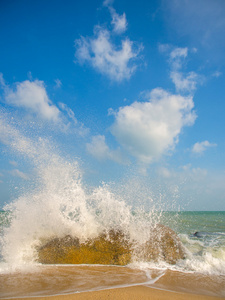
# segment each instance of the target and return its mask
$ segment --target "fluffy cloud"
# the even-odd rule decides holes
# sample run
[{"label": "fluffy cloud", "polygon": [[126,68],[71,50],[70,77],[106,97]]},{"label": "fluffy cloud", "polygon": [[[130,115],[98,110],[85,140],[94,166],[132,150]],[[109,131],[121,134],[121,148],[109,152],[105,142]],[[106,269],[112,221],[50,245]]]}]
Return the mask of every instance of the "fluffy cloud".
[{"label": "fluffy cloud", "polygon": [[194,104],[192,98],[193,97],[183,97],[179,95],[172,95],[162,89],[157,88],[151,91],[149,101],[143,102],[135,102],[129,106],[121,107],[118,111],[114,113],[115,121],[111,128],[112,133],[121,145],[141,162],[148,163],[159,158],[161,155],[166,153],[174,148],[178,140],[179,135],[183,127],[192,125],[195,121],[197,115],[193,111]]},{"label": "fluffy cloud", "polygon": [[199,142],[195,143],[192,149],[192,152],[197,154],[201,154],[205,151],[208,149],[206,148],[213,147],[217,146],[217,144],[211,143],[210,142],[206,140],[207,141]]},{"label": "fluffy cloud", "polygon": [[112,4],[113,4],[113,0],[106,0],[103,2],[103,6],[107,7],[109,9],[112,19],[111,24],[113,25],[113,29],[114,33],[119,34],[120,34],[126,31],[127,27],[127,22],[125,13],[124,13],[121,15],[119,15],[113,7]]},{"label": "fluffy cloud", "polygon": [[122,164],[126,164],[128,163],[127,159],[123,158],[123,157],[119,149],[117,150],[110,150],[110,149],[106,143],[105,138],[106,137],[102,135],[99,135],[92,137],[91,143],[87,143],[86,147],[88,152],[93,156],[98,159],[101,160],[109,159]]},{"label": "fluffy cloud", "polygon": [[183,60],[187,57],[188,53],[188,48],[186,47],[184,48],[176,48],[171,51],[170,56],[170,60],[172,67],[172,68],[177,70],[181,68],[183,64]]},{"label": "fluffy cloud", "polygon": [[177,92],[186,92],[190,93],[194,91],[196,88],[197,84],[200,80],[200,76],[196,73],[192,71],[187,73],[182,72],[182,68],[188,55],[188,48],[186,47],[184,48],[176,48],[171,51],[169,55],[169,61],[171,68],[170,77],[175,85]]},{"label": "fluffy cloud", "polygon": [[103,6],[107,6],[105,7],[110,6],[113,4],[114,0],[104,0],[103,2]]},{"label": "fluffy cloud", "polygon": [[[83,124],[77,120],[74,113],[66,104],[62,103],[58,103],[58,107],[52,103],[47,94],[43,81],[37,80],[34,81],[28,80],[21,82],[16,83],[15,89],[11,88],[10,85],[7,85],[4,80],[3,76],[0,72],[0,86],[3,90],[4,100],[8,105],[13,106],[20,107],[26,110],[26,113],[34,115],[43,120],[48,121],[51,128],[56,128],[64,132],[72,131],[74,133],[83,136],[87,134],[89,130],[85,128]],[[61,80],[55,80],[58,89],[61,85]]]},{"label": "fluffy cloud", "polygon": [[108,76],[112,80],[119,82],[125,79],[129,79],[135,71],[137,67],[135,60],[139,54],[142,49],[142,45],[137,45],[137,43],[135,48],[134,43],[127,38],[122,40],[120,45],[113,43],[112,38],[112,33],[117,34],[121,34],[125,32],[127,28],[127,21],[125,13],[120,16],[112,6],[112,1],[107,0],[102,3],[109,9],[112,19],[111,23],[113,27],[112,32],[100,26],[95,26],[94,31],[94,36],[90,38],[91,37],[82,37],[76,40],[75,43],[76,49],[75,56],[77,60],[80,64],[88,63],[95,69],[99,72]]},{"label": "fluffy cloud", "polygon": [[175,85],[177,91],[180,92],[185,91],[190,92],[195,90],[196,88],[199,76],[194,72],[189,72],[186,76],[181,72],[173,71],[170,73],[170,77]]},{"label": "fluffy cloud", "polygon": [[184,48],[175,48],[170,54],[171,59],[175,59],[183,57],[185,57],[183,58],[187,57],[188,53],[188,48],[186,47]]},{"label": "fluffy cloud", "polygon": [[121,15],[117,14],[114,8],[110,7],[110,11],[112,18],[111,24],[113,25],[113,31],[118,34],[120,34],[126,31],[127,27],[127,22],[125,13],[124,13]]},{"label": "fluffy cloud", "polygon": [[134,64],[134,60],[138,55],[141,49],[141,47],[134,49],[133,43],[128,39],[122,40],[122,44],[120,48],[117,47],[111,42],[110,33],[109,31],[100,27],[95,28],[94,38],[86,38],[82,37],[75,41],[76,47],[76,51],[75,55],[79,63],[87,62],[98,71],[103,74],[107,75],[111,80],[120,81],[125,79],[129,79],[136,69],[136,64]]},{"label": "fluffy cloud", "polygon": [[36,80],[32,82],[27,80],[16,84],[16,90],[14,91],[9,88],[5,89],[5,99],[7,103],[14,106],[21,107],[25,108],[46,120],[58,121],[60,111],[58,109],[55,105],[53,105],[49,98],[45,89],[43,81]]}]

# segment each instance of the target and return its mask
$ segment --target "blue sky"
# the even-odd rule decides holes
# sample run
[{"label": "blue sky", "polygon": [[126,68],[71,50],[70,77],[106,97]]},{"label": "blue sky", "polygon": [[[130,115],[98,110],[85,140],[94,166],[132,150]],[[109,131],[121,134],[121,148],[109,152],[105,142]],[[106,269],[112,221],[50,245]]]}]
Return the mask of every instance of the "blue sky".
[{"label": "blue sky", "polygon": [[159,200],[168,204],[168,208],[192,210],[225,210],[225,140],[224,136],[225,120],[225,79],[225,2],[221,0],[212,0],[110,1],[74,1],[68,0],[42,1],[17,1],[9,0],[0,2],[0,144],[1,148],[0,169],[0,207],[18,196],[31,182],[33,172],[28,153],[21,158],[18,141],[30,140],[36,146],[41,139],[47,139],[65,158],[78,160],[83,171],[83,180],[88,185],[95,186],[103,182],[109,183],[132,198],[131,203],[138,206],[142,200],[145,205]]}]

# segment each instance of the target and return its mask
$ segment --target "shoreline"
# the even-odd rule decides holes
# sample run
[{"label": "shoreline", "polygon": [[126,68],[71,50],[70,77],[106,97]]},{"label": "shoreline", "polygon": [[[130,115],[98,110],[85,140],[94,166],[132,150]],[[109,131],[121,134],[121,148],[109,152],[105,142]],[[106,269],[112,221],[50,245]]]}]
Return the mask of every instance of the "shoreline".
[{"label": "shoreline", "polygon": [[148,269],[151,274],[151,281],[145,271],[126,267],[106,266],[93,266],[81,265],[79,266],[42,266],[30,271],[19,272],[4,274],[0,274],[0,299],[41,300],[58,300],[62,299],[69,300],[92,300],[105,299],[112,300],[117,299],[128,300],[132,299],[137,300],[148,299],[157,300],[172,299],[177,300],[202,299],[225,299],[224,287],[225,279],[225,275],[205,275],[196,273],[192,274],[175,271],[167,270],[162,274],[155,270]]},{"label": "shoreline", "polygon": [[69,294],[65,294],[52,296],[38,296],[15,298],[0,298],[3,299],[8,299],[31,300],[91,300],[116,300],[114,299],[123,300],[149,300],[147,299],[156,300],[214,300],[225,299],[225,297],[213,296],[199,294],[193,293],[185,293],[173,291],[169,291],[147,286],[143,285],[139,285],[137,286],[132,286],[128,287],[107,289],[96,291],[82,292]]}]

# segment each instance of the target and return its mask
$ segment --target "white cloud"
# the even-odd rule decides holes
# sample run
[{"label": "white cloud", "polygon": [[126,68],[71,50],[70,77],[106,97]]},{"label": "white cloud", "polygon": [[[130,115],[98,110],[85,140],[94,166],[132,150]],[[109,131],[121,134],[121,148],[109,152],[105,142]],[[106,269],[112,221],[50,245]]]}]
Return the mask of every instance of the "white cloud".
[{"label": "white cloud", "polygon": [[128,162],[122,155],[119,149],[115,150],[110,150],[110,149],[106,143],[104,135],[99,135],[92,137],[92,138],[91,142],[86,144],[86,148],[89,153],[93,156],[99,160],[102,160],[109,159],[122,164],[127,164]]},{"label": "white cloud", "polygon": [[27,180],[29,180],[29,176],[26,174],[17,169],[15,169],[11,171],[8,172],[13,176],[17,177]]},{"label": "white cloud", "polygon": [[180,47],[176,48],[170,53],[171,60],[172,59],[176,59],[181,57],[185,57],[183,58],[187,57],[188,53],[188,49],[187,47],[183,48],[178,48]]},{"label": "white cloud", "polygon": [[118,34],[120,34],[126,31],[127,29],[127,25],[126,14],[124,13],[121,15],[117,14],[114,8],[111,7],[109,8],[112,18],[111,24],[113,25],[113,31]]},{"label": "white cloud", "polygon": [[181,69],[182,68],[186,58],[187,58],[189,49],[186,47],[183,48],[179,47],[174,48],[172,45],[168,44],[159,44],[158,47],[159,52],[166,54],[169,58],[169,62],[170,66],[173,71],[177,71]]},{"label": "white cloud", "polygon": [[183,73],[175,71],[173,71],[170,73],[170,77],[175,85],[177,91],[179,92],[184,91],[191,92],[195,90],[196,88],[199,77],[195,72],[190,72],[185,76]]},{"label": "white cloud", "polygon": [[188,55],[188,49],[187,47],[181,48],[174,48],[171,52],[170,50],[172,47],[168,45],[160,44],[159,47],[159,51],[162,52],[166,52],[169,56],[169,62],[171,69],[170,73],[170,77],[175,86],[177,92],[191,93],[196,89],[197,85],[203,78],[203,77],[192,71],[193,72],[183,72],[182,69],[185,63],[186,59]]},{"label": "white cloud", "polygon": [[109,148],[106,144],[105,140],[105,136],[101,135],[97,135],[97,136],[92,137],[92,141],[86,145],[87,149],[88,152],[98,159],[105,159],[109,154]]},{"label": "white cloud", "polygon": [[134,64],[134,60],[138,55],[141,49],[140,45],[137,49],[134,49],[133,43],[128,39],[123,40],[120,48],[116,47],[110,40],[110,32],[100,27],[95,27],[95,33],[93,38],[86,38],[82,37],[75,41],[76,47],[76,51],[75,55],[79,63],[87,62],[98,71],[103,74],[107,75],[111,80],[120,81],[125,79],[129,79],[136,69],[137,65]]},{"label": "white cloud", "polygon": [[206,140],[207,141],[199,142],[195,143],[192,149],[193,154],[194,153],[201,154],[205,151],[208,149],[206,148],[213,147],[217,146],[218,145],[214,143],[210,143],[210,142]]},{"label": "white cloud", "polygon": [[103,6],[107,6],[105,7],[110,6],[113,4],[114,0],[106,0],[103,2]]},{"label": "white cloud", "polygon": [[182,66],[182,60],[187,57],[188,53],[188,48],[186,47],[184,48],[176,48],[172,51],[171,51],[170,55],[170,59],[173,66],[173,68],[178,69]]},{"label": "white cloud", "polygon": [[112,19],[111,24],[113,25],[113,29],[114,33],[119,34],[120,34],[126,31],[127,27],[127,25],[126,14],[124,13],[121,15],[119,15],[113,7],[112,5],[114,1],[112,0],[106,0],[103,2],[103,6],[105,6],[109,9]]},{"label": "white cloud", "polygon": [[[86,135],[90,129],[84,127],[84,125],[76,119],[74,112],[64,103],[58,103],[58,107],[52,103],[47,94],[43,81],[38,80],[32,81],[28,80],[21,82],[15,83],[15,89],[5,83],[3,77],[0,72],[0,85],[2,86],[4,93],[4,101],[9,105],[24,108],[28,114],[32,114],[32,117],[36,116],[40,119],[50,122],[51,129],[56,128],[63,132],[67,132],[69,131],[82,136]],[[62,84],[60,80],[55,80],[58,87]],[[47,125],[46,123],[43,124]]]},{"label": "white cloud", "polygon": [[5,89],[5,99],[7,103],[14,106],[21,107],[25,108],[46,120],[58,121],[60,111],[58,109],[55,105],[53,105],[49,98],[45,89],[43,81],[36,80],[32,82],[27,80],[16,84],[16,90],[14,91],[10,89]]},{"label": "white cloud", "polygon": [[114,1],[110,0],[105,0],[102,5],[107,7],[111,15],[112,19],[111,23],[113,27],[112,32],[100,26],[94,26],[94,33],[93,37],[82,37],[79,39],[75,40],[76,49],[75,54],[76,59],[80,64],[87,63],[99,72],[107,76],[114,81],[121,82],[122,80],[129,79],[135,71],[137,67],[137,63],[135,61],[143,47],[142,45],[135,44],[128,38],[121,40],[120,44],[112,42],[113,33],[118,35],[124,33],[127,29],[128,25],[125,12],[121,15],[116,12],[112,5]]},{"label": "white cloud", "polygon": [[119,111],[114,113],[115,117],[115,121],[110,130],[117,140],[123,147],[140,161],[145,163],[149,163],[157,159],[162,155],[173,149],[178,141],[179,134],[180,134],[183,127],[192,125],[195,121],[197,115],[193,111],[194,104],[192,98],[193,97],[183,97],[179,95],[172,95],[162,89],[158,88],[151,91],[149,101],[145,102],[135,102],[129,106],[120,107]]}]

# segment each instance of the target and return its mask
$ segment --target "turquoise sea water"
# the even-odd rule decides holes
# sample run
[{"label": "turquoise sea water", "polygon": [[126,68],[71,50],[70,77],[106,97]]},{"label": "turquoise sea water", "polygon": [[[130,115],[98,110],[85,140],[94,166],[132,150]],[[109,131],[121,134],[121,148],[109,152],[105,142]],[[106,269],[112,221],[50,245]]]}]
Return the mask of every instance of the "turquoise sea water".
[{"label": "turquoise sea water", "polygon": [[180,233],[189,234],[195,233],[197,231],[212,233],[225,233],[225,212],[223,211],[184,211],[182,212],[165,212],[164,215],[165,223],[176,231]]}]

